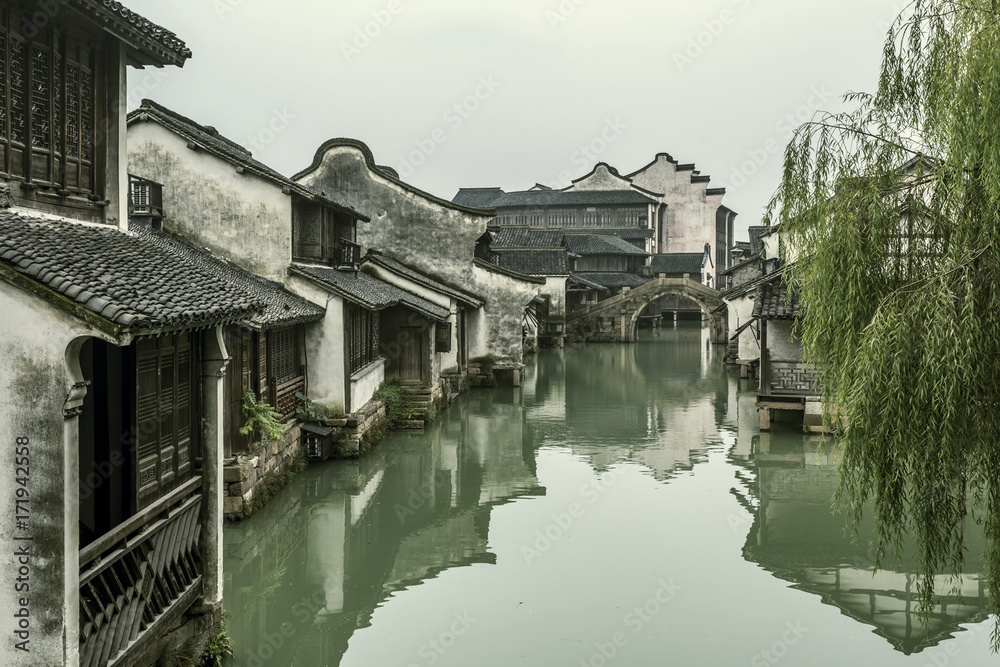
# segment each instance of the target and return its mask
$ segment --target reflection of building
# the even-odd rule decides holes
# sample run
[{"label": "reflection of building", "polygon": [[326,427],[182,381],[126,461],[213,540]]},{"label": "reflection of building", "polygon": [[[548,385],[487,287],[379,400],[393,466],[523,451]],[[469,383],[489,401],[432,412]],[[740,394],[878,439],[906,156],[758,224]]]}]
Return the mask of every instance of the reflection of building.
[{"label": "reflection of building", "polygon": [[369,625],[376,608],[393,592],[414,586],[446,569],[496,560],[488,547],[491,508],[521,496],[543,495],[534,473],[534,448],[525,447],[521,405],[503,402],[504,389],[491,394],[470,394],[463,401],[495,401],[488,416],[454,406],[421,435],[400,435],[362,460],[317,466],[303,473],[304,479],[290,487],[250,523],[226,526],[226,603],[243,610],[230,624],[239,664],[273,664],[310,666],[339,664],[355,631]]},{"label": "reflection of building", "polygon": [[[728,380],[723,369],[712,362],[713,347],[709,343],[709,330],[695,323],[684,323],[649,334],[653,339],[633,346],[595,345],[573,348],[571,352],[541,356],[525,372],[523,387],[528,404],[526,417],[537,445],[567,446],[599,470],[623,461],[633,461],[648,468],[657,479],[667,479],[680,470],[688,470],[707,457],[706,444],[722,442],[718,426],[720,413],[728,407]],[[631,373],[621,385],[621,394],[609,396],[606,390],[608,377],[619,377],[624,372]],[[595,428],[593,416],[598,414],[600,426]],[[572,363],[564,363],[567,354],[572,354]]]},{"label": "reflection of building", "polygon": [[[847,530],[849,517],[832,511],[831,502],[839,481],[839,454],[816,437],[762,433],[752,457],[757,479],[737,492],[745,506],[754,508],[755,518],[744,548],[744,557],[804,591],[813,593],[851,618],[874,627],[874,632],[889,641],[896,650],[909,654],[923,650],[964,629],[959,624],[979,622],[988,616],[985,583],[976,572],[966,570],[960,583],[942,574],[934,582],[937,596],[924,629],[918,611],[917,588],[913,554],[904,552],[898,565],[877,570],[866,545],[874,527],[868,520],[859,525],[859,540],[851,540]],[[985,543],[971,528],[966,531],[967,564],[977,563]]]}]

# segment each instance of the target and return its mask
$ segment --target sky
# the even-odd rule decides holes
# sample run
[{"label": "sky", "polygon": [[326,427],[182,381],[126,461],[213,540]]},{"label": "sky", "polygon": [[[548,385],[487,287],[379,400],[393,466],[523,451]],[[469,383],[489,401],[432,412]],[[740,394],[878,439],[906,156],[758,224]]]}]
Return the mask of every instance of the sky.
[{"label": "sky", "polygon": [[321,143],[336,136],[358,139],[370,146],[377,163],[395,168],[406,182],[448,200],[462,187],[501,187],[508,191],[526,189],[537,183],[560,188],[605,161],[625,175],[647,165],[661,151],[711,177],[710,187],[728,188],[723,203],[737,213],[737,238],[745,238],[745,227],[758,222],[780,179],[782,154],[794,128],[818,112],[843,110],[842,96],[849,91],[874,91],[886,32],[905,2],[890,0],[361,0],[326,2],[293,0],[126,0],[126,6],[179,35],[195,54],[182,68],[129,70],[129,109],[148,97],[248,147],[256,158],[289,177],[308,166]]}]

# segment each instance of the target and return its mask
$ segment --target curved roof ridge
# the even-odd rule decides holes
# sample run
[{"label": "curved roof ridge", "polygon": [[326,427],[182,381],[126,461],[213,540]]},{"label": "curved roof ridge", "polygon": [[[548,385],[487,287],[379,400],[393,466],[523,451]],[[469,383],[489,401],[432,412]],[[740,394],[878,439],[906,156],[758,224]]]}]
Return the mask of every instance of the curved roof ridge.
[{"label": "curved roof ridge", "polygon": [[388,173],[377,165],[372,152],[366,143],[360,140],[347,137],[336,137],[326,141],[318,147],[309,166],[293,175],[291,179],[295,181],[318,169],[322,163],[323,156],[330,150],[337,147],[349,147],[359,150],[362,154],[369,169],[408,191],[430,200],[438,205],[448,208],[485,217],[495,217],[495,211],[491,209],[480,209],[463,206],[449,201],[418,188],[402,180],[396,175]]}]

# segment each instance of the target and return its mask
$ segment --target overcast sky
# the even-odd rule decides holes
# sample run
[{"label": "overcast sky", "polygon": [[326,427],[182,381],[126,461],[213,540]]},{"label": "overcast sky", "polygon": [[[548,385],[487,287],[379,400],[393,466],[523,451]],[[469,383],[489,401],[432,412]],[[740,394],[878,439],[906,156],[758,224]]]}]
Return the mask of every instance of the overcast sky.
[{"label": "overcast sky", "polygon": [[332,137],[352,137],[368,143],[378,163],[396,168],[407,182],[450,200],[460,187],[500,186],[509,191],[530,188],[536,181],[557,188],[587,173],[596,161],[606,161],[625,175],[649,163],[657,152],[666,152],[712,177],[710,187],[727,187],[724,203],[739,213],[737,230],[757,222],[779,179],[781,154],[793,127],[819,109],[838,110],[844,92],[874,89],[886,30],[904,3],[891,0],[488,0],[340,0],[127,0],[125,5],[183,38],[195,54],[183,68],[130,70],[130,109],[147,96],[249,147],[257,158],[288,176],[307,167],[320,143]]}]

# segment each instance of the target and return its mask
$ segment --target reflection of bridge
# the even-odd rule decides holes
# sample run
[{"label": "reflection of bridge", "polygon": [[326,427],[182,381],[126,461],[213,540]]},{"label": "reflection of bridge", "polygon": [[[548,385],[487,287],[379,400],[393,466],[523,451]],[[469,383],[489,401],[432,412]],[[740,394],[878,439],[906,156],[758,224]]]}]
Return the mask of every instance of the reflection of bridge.
[{"label": "reflection of bridge", "polygon": [[624,342],[634,342],[637,337],[637,327],[640,316],[645,308],[661,297],[668,295],[681,295],[697,303],[709,321],[713,342],[723,344],[727,342],[727,326],[726,305],[719,295],[719,291],[689,278],[669,278],[661,277],[635,288],[625,288],[621,293],[569,314],[567,318],[567,330],[570,335],[581,339],[596,340],[618,340]]}]

